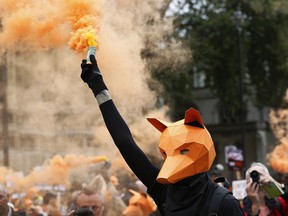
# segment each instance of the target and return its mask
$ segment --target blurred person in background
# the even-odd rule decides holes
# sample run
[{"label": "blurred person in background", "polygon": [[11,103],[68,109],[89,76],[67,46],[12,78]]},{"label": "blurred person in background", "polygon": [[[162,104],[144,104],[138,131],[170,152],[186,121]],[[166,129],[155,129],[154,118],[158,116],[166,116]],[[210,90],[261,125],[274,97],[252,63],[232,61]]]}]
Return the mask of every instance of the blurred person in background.
[{"label": "blurred person in background", "polygon": [[80,193],[81,193],[81,189],[80,191],[73,191],[70,196],[69,199],[68,203],[67,204],[67,211],[70,212],[76,209],[77,207],[77,199]]},{"label": "blurred person in background", "polygon": [[42,205],[42,196],[40,194],[40,190],[38,188],[32,187],[30,188],[29,188],[25,197],[25,204],[27,209],[29,209],[35,206],[36,205]]},{"label": "blurred person in background", "polygon": [[14,210],[12,206],[10,205],[9,200],[9,195],[7,191],[3,188],[0,185],[0,216],[13,216],[14,214]]},{"label": "blurred person in background", "polygon": [[[254,215],[265,216],[288,216],[288,195],[286,190],[284,186],[277,182],[275,180],[270,174],[268,168],[263,164],[259,162],[254,162],[246,172],[246,189],[247,195],[243,201],[245,215],[250,216]],[[261,189],[261,186],[266,185],[273,183],[274,182],[279,188],[283,189],[282,195],[277,196],[273,197],[269,197],[266,190]]]},{"label": "blurred person in background", "polygon": [[218,163],[218,164],[213,165],[210,170],[211,179],[213,182],[216,178],[221,177],[224,170],[224,166],[222,164]]},{"label": "blurred person in background", "polygon": [[82,189],[82,185],[80,181],[75,180],[73,181],[72,181],[69,191],[68,195],[67,196],[67,212],[71,212],[74,209],[76,209],[77,203],[76,205],[77,201],[77,198]]},{"label": "blurred person in background", "polygon": [[26,216],[27,214],[27,209],[25,199],[25,197],[20,197],[22,196],[17,195],[17,199],[16,197],[13,202],[14,204],[14,215],[17,216]]},{"label": "blurred person in background", "polygon": [[39,205],[35,205],[37,206],[31,206],[28,210],[28,216],[45,216],[43,215],[44,213],[42,207]]},{"label": "blurred person in background", "polygon": [[57,197],[54,193],[50,192],[46,192],[43,196],[43,203],[42,207],[43,211],[43,215],[52,216],[61,216],[60,209],[57,203]]},{"label": "blurred person in background", "polygon": [[211,180],[219,185],[224,187],[228,189],[230,188],[230,182],[223,176],[224,166],[222,164],[218,163],[218,164],[213,165],[211,169],[210,168],[210,172]]},{"label": "blurred person in background", "polygon": [[81,216],[90,216],[88,215],[95,216],[104,216],[105,214],[104,209],[105,211],[105,200],[103,196],[99,193],[92,187],[86,187],[83,188],[78,197],[76,201],[77,205],[76,209],[71,211],[68,216],[74,215]]}]

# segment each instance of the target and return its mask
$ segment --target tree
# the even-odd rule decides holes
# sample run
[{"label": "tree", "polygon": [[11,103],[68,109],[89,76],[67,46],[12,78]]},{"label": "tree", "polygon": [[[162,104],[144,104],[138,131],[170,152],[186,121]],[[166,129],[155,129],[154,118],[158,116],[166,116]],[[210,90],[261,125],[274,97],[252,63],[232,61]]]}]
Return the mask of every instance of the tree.
[{"label": "tree", "polygon": [[[220,105],[231,110],[231,112],[237,112],[240,108],[239,92],[240,86],[238,69],[239,65],[237,51],[237,32],[234,15],[236,10],[237,4],[237,0],[205,0],[186,0],[181,3],[177,11],[174,15],[174,32],[166,35],[165,42],[165,50],[174,41],[181,41],[184,47],[189,49],[193,55],[181,62],[181,65],[175,63],[173,68],[169,61],[165,61],[160,64],[153,64],[152,71],[152,76],[162,83],[165,92],[164,97],[167,103],[171,105],[172,109],[185,110],[185,100],[193,101],[193,74],[198,73],[204,73],[206,77],[205,83],[220,100]],[[242,23],[242,33],[241,37],[242,55],[242,67],[244,75],[244,82],[245,86],[244,91],[246,100],[252,100],[255,105],[260,109],[265,106],[272,107],[278,107],[282,105],[283,97],[287,88],[288,72],[288,41],[286,36],[288,32],[288,10],[287,3],[283,0],[256,0],[252,1],[244,0],[241,3],[241,9],[245,19]],[[153,59],[156,55],[149,55],[149,59]]]},{"label": "tree", "polygon": [[178,120],[184,117],[183,114],[186,109],[194,105],[193,100],[193,77],[191,73],[190,64],[187,64],[188,60],[190,62],[192,58],[190,47],[184,47],[182,41],[177,39],[173,36],[174,30],[171,20],[165,17],[165,11],[167,8],[167,2],[155,12],[160,16],[150,16],[146,23],[145,38],[145,48],[141,51],[142,58],[146,60],[147,69],[151,72],[152,78],[149,83],[151,89],[157,91],[159,96],[159,103],[162,104],[169,105],[169,111],[168,115],[174,120]]},{"label": "tree", "polygon": [[249,20],[247,27],[248,36],[247,63],[248,70],[251,80],[256,90],[254,97],[254,101],[257,107],[261,107],[266,106],[276,108],[283,106],[283,98],[288,87],[288,41],[287,37],[288,31],[288,10],[284,11],[282,5],[286,3],[279,1],[265,1],[262,5],[256,4],[251,4],[249,8],[246,9]]}]

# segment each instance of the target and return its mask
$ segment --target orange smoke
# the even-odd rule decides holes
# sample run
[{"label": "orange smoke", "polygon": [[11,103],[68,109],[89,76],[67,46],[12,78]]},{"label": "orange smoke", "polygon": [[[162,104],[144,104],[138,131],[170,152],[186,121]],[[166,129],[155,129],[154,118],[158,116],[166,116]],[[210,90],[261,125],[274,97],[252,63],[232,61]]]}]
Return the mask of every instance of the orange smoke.
[{"label": "orange smoke", "polygon": [[19,48],[27,50],[48,49],[68,45],[72,49],[80,53],[88,47],[88,40],[87,35],[93,35],[93,42],[94,46],[98,47],[99,41],[98,37],[100,24],[100,1],[86,0],[72,0],[68,1],[64,0],[36,0],[17,1],[15,0],[10,1],[0,0],[0,5],[2,29],[0,36],[0,46],[7,49],[12,48]]},{"label": "orange smoke", "polygon": [[24,191],[32,187],[36,184],[61,185],[69,186],[69,178],[72,171],[77,168],[86,167],[91,164],[108,161],[108,159],[106,156],[92,157],[85,156],[67,155],[64,157],[57,155],[39,167],[35,167],[33,171],[29,175],[20,177],[19,173],[13,173],[9,175],[9,185],[11,185],[15,191]]},{"label": "orange smoke", "polygon": [[6,179],[5,177],[10,174],[14,172],[13,171],[5,167],[0,167],[0,185],[5,183]]},{"label": "orange smoke", "polygon": [[268,156],[270,164],[273,168],[276,171],[280,173],[287,174],[288,172],[288,140],[284,140],[280,143],[282,144],[277,145],[273,150]]},{"label": "orange smoke", "polygon": [[[288,174],[288,162],[287,164],[288,158],[288,109],[287,109],[281,108],[283,109],[271,110],[269,115],[271,128],[277,139],[279,143],[268,156],[267,155],[270,164],[274,170],[283,174]],[[288,89],[284,98],[284,102],[288,103]]]},{"label": "orange smoke", "polygon": [[69,44],[72,49],[81,52],[86,49],[88,45],[98,47],[99,42],[99,38],[100,20],[101,14],[99,6],[91,7],[92,3],[98,1],[83,1],[76,0],[70,1],[66,5],[68,9],[67,12],[67,16],[72,28],[71,38],[70,39]]}]

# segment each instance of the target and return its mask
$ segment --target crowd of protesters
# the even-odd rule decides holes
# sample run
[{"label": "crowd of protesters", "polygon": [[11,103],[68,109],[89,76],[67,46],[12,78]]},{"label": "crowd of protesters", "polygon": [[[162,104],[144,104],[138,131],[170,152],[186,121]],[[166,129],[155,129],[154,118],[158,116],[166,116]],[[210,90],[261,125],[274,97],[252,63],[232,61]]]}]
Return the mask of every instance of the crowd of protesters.
[{"label": "crowd of protesters", "polygon": [[[24,193],[17,194],[9,193],[5,187],[1,184],[0,191],[0,216],[71,216],[76,215],[107,216],[161,216],[153,200],[146,192],[147,188],[133,175],[127,173],[126,180],[128,175],[130,179],[129,183],[120,182],[116,175],[112,175],[106,180],[101,174],[97,174],[93,185],[89,185],[79,182],[72,182],[71,187],[63,191],[48,190],[42,190],[36,187],[31,188]],[[277,181],[271,175],[267,166],[259,162],[253,162],[246,172],[246,195],[244,199],[239,200],[245,216],[255,215],[264,216],[281,216],[288,215],[288,194],[284,184]],[[210,173],[211,181],[223,178],[225,182],[219,181],[220,185],[228,188],[232,191],[231,185],[223,175],[224,167],[222,164],[216,164],[211,167]],[[272,185],[277,185],[272,192],[263,189],[263,185]]]},{"label": "crowd of protesters", "polygon": [[140,216],[157,215],[157,208],[150,196],[146,193],[145,188],[141,182],[135,178],[133,174],[122,170],[117,175],[107,176],[107,172],[103,173],[95,173],[95,177],[91,181],[80,182],[76,180],[71,182],[69,188],[54,185],[50,187],[36,184],[26,191],[21,191],[13,192],[13,188],[4,186],[6,184],[0,185],[0,216],[71,216],[76,215],[89,216],[87,215],[96,216]]},{"label": "crowd of protesters", "polygon": [[96,173],[90,184],[79,182],[77,187],[71,182],[71,187],[64,190],[49,191],[41,189],[36,185],[23,193],[9,193],[3,184],[0,188],[0,216],[111,216],[147,216],[151,215],[184,216],[208,216],[212,215],[225,216],[250,216],[254,215],[265,216],[281,216],[288,215],[288,191],[283,183],[277,181],[271,176],[267,166],[259,162],[252,163],[246,172],[246,183],[245,187],[246,195],[241,201],[233,195],[230,183],[222,173],[224,166],[220,164],[213,165],[216,154],[213,141],[208,130],[206,129],[199,111],[193,108],[186,110],[184,119],[173,123],[169,123],[153,118],[147,119],[155,128],[161,132],[159,148],[164,160],[161,168],[155,165],[150,159],[139,147],[133,138],[129,128],[114,103],[105,84],[94,55],[90,55],[90,64],[84,59],[81,65],[81,78],[91,89],[97,101],[104,120],[114,142],[135,177],[129,187],[125,186],[119,182],[116,176],[111,176],[107,179],[106,173]]}]

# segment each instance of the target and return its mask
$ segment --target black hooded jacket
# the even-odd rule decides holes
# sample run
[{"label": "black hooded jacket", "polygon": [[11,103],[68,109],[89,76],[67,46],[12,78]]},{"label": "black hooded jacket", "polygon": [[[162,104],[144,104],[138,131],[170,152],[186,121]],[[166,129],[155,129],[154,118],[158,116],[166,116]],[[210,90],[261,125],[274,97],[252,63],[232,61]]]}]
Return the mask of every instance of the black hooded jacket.
[{"label": "black hooded jacket", "polygon": [[[148,192],[157,204],[159,211],[163,215],[172,216],[188,216],[193,215],[198,216],[207,216],[212,213],[210,204],[211,205],[214,192],[219,185],[216,184],[211,181],[208,173],[202,173],[173,184],[163,185],[155,181],[155,183],[152,187],[148,189]],[[223,199],[220,203],[220,205],[218,208],[218,215],[226,216],[230,215],[237,216],[244,215],[244,214],[237,199],[229,193]]]},{"label": "black hooded jacket", "polygon": [[[155,166],[151,162],[141,149],[137,146],[127,125],[119,113],[112,100],[109,100],[99,106],[106,125],[116,145],[124,159],[134,173],[148,189],[148,192],[156,203],[162,215],[173,216],[209,216],[208,209],[210,204],[210,200],[214,191],[219,186],[211,181],[207,173],[199,174],[183,180],[174,184],[161,184],[156,181],[156,179],[160,170]],[[228,194],[223,200],[220,207],[220,213],[217,215],[226,216],[240,216],[244,215],[239,202],[235,197],[230,194]]]}]

